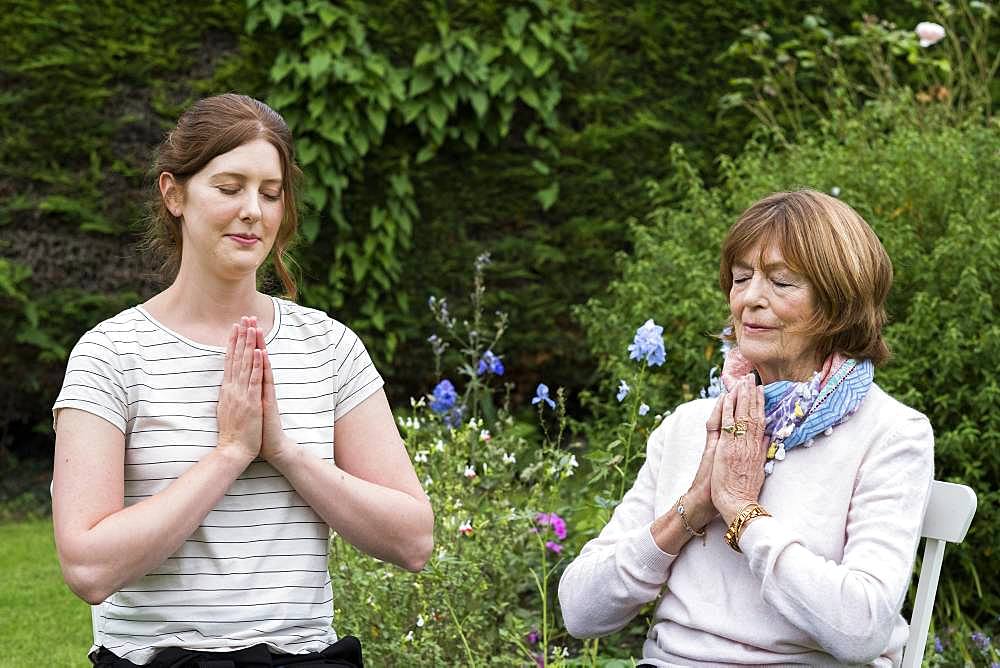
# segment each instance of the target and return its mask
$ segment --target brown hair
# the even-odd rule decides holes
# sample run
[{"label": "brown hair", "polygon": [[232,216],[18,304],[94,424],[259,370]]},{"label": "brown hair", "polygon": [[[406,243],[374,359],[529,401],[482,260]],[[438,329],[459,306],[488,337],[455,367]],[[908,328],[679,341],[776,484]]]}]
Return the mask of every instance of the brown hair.
[{"label": "brown hair", "polygon": [[802,331],[816,341],[817,352],[824,357],[836,351],[855,358],[869,358],[878,366],[891,356],[882,334],[887,318],[885,303],[893,278],[892,264],[883,246],[867,222],[848,205],[833,197],[813,190],[806,189],[793,192],[779,192],[765,197],[748,208],[730,229],[723,243],[720,266],[720,286],[728,298],[733,282],[732,267],[745,253],[759,244],[761,254],[773,246],[779,250],[789,268],[805,277],[811,284],[815,297],[815,312]]},{"label": "brown hair", "polygon": [[271,254],[274,269],[288,298],[295,299],[297,292],[296,283],[287,266],[293,262],[287,253],[298,228],[297,192],[303,175],[295,163],[292,135],[283,118],[266,104],[249,96],[229,93],[199,100],[181,115],[176,126],[157,149],[152,169],[154,184],[146,233],[147,247],[161,258],[160,276],[169,283],[179,270],[183,250],[180,219],[172,215],[154,183],[162,172],[170,172],[181,187],[215,157],[256,139],[264,139],[275,147],[281,159],[284,217],[279,227]]}]

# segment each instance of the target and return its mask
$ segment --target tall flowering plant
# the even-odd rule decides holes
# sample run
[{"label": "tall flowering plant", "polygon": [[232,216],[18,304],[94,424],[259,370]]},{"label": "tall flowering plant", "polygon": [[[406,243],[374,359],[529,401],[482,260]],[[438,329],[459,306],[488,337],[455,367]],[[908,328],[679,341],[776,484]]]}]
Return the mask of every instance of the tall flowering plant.
[{"label": "tall flowering plant", "polygon": [[[430,300],[443,335],[430,337],[439,379],[425,396],[411,400],[409,415],[397,415],[398,426],[435,514],[435,550],[423,573],[410,574],[370,558],[335,538],[330,571],[336,591],[363,592],[364,604],[335,610],[338,631],[360,635],[371,653],[384,665],[564,665],[570,650],[559,644],[565,636],[556,618],[555,583],[572,553],[563,505],[579,462],[561,443],[566,424],[564,393],[540,382],[522,411],[538,410],[540,428],[514,418],[509,405],[509,391],[503,401],[493,405],[494,382],[506,372],[500,341],[507,318],[499,316],[490,333],[484,334],[482,273],[489,260],[484,254],[474,265],[473,315],[466,321],[452,316],[444,299]],[[442,362],[447,351],[458,352],[458,374],[444,378]]]}]

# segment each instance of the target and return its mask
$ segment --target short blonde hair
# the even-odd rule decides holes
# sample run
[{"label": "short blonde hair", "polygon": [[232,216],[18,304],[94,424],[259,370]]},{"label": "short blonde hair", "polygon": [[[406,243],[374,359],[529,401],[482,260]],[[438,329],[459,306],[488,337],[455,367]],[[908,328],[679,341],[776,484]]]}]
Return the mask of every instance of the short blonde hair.
[{"label": "short blonde hair", "polygon": [[833,197],[813,190],[804,189],[792,192],[778,192],[761,199],[746,210],[728,232],[722,246],[720,268],[720,286],[728,299],[733,282],[733,264],[760,243],[761,254],[773,246],[779,250],[789,268],[809,280],[815,296],[815,312],[802,330],[815,341],[817,352],[824,357],[836,351],[853,358],[869,358],[878,366],[891,356],[881,334],[887,320],[885,303],[893,278],[892,264],[882,244],[866,221],[848,205]]}]

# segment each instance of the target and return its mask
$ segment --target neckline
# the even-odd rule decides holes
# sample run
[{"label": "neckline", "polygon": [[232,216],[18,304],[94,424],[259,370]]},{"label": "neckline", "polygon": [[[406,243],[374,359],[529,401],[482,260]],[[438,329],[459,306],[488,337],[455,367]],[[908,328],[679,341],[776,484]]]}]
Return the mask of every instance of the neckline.
[{"label": "neckline", "polygon": [[[196,341],[185,336],[165,325],[149,313],[141,303],[133,307],[154,326],[180,341],[196,349],[224,353],[226,348],[223,346],[215,346]],[[275,297],[269,296],[272,303],[273,311],[272,327],[265,337],[265,343],[270,343],[276,335],[281,323],[281,312],[278,301]]]}]

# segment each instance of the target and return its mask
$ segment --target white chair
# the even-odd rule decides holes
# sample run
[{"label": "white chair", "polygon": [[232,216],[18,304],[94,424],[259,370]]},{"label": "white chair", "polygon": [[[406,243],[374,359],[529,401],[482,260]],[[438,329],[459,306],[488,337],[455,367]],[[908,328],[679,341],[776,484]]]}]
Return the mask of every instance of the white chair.
[{"label": "white chair", "polygon": [[917,668],[921,666],[946,544],[947,542],[958,543],[963,541],[969,528],[977,506],[977,498],[973,490],[968,486],[934,480],[932,487],[921,534],[926,540],[908,636],[901,664],[902,668]]}]

